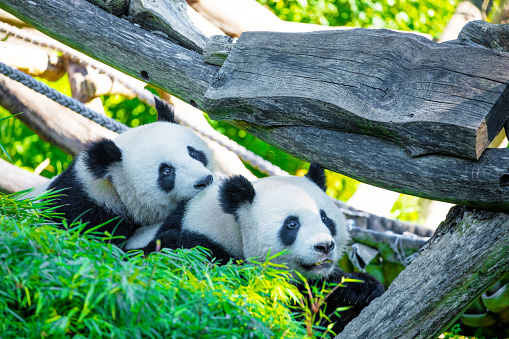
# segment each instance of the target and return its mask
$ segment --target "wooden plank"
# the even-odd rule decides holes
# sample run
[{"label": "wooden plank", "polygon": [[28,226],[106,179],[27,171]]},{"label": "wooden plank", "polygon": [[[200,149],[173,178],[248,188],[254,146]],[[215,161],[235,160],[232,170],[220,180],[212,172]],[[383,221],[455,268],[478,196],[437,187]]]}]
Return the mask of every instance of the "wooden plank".
[{"label": "wooden plank", "polygon": [[326,31],[307,33],[247,32],[241,36],[206,94],[206,110],[210,117],[217,120],[243,120],[263,126],[312,126],[330,130],[338,130],[379,136],[394,141],[414,156],[426,154],[450,154],[478,159],[489,143],[501,129],[506,120],[509,107],[509,55],[469,44],[451,43],[438,44],[416,35],[383,30],[356,29],[345,31]]},{"label": "wooden plank", "polygon": [[487,149],[479,160],[440,155],[428,155],[414,158],[393,142],[377,137],[322,129],[315,127],[262,127],[244,122],[238,121],[233,124],[243,129],[274,146],[303,160],[318,162],[328,169],[348,176],[363,182],[399,192],[424,198],[471,206],[505,211],[509,211],[509,149]]},{"label": "wooden plank", "polygon": [[369,338],[385,339],[404,338],[435,338],[454,322],[473,300],[478,297],[490,286],[509,272],[509,236],[509,219],[507,214],[473,210],[456,206],[445,221],[426,245],[421,250],[419,255],[392,283],[384,295],[374,300],[357,318],[350,322],[336,338],[360,339]]},{"label": "wooden plank", "polygon": [[203,63],[201,54],[194,52],[158,35],[153,34],[122,19],[108,13],[97,6],[84,0],[39,0],[35,1],[1,0],[0,7],[55,39],[125,73],[162,89],[197,107],[202,107],[203,96],[219,67]]}]

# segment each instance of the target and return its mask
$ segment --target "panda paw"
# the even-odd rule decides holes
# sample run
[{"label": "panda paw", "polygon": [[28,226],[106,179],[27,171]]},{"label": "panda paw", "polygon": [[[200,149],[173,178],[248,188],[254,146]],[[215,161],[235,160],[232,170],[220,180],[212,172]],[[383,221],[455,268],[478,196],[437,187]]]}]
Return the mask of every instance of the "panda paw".
[{"label": "panda paw", "polygon": [[379,281],[367,273],[357,272],[345,275],[345,278],[360,280],[363,282],[344,282],[345,287],[340,288],[341,294],[341,298],[347,305],[356,305],[367,306],[370,302],[384,293],[384,287]]}]

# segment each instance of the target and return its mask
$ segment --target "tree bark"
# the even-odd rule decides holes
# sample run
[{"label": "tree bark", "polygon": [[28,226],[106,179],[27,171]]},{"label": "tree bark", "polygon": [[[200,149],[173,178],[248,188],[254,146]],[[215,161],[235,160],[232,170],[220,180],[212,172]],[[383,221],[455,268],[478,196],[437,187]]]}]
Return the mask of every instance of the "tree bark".
[{"label": "tree bark", "polygon": [[509,272],[509,236],[509,215],[505,214],[471,209],[456,205],[434,235],[422,249],[419,255],[393,282],[384,295],[376,299],[335,338],[341,339],[372,338],[383,339],[406,338],[435,338],[454,322],[473,300],[478,297],[490,286]]},{"label": "tree bark", "polygon": [[40,135],[42,139],[60,148],[67,153],[74,156],[82,150],[85,143],[96,138],[101,137],[114,138],[117,134],[76,113],[69,109],[64,107],[48,98],[3,75],[0,75],[0,105],[13,114],[22,113],[16,116],[35,132]]},{"label": "tree bark", "polygon": [[59,41],[115,68],[125,73],[162,89],[192,105],[203,109],[203,97],[218,67],[203,62],[201,54],[187,49],[163,37],[153,34],[122,19],[114,16],[91,3],[83,0],[71,0],[67,1],[53,0],[26,1],[10,0],[1,0],[0,8],[4,9],[22,20],[31,24],[36,28]]},{"label": "tree bark", "polygon": [[414,156],[426,154],[448,154],[477,159],[503,127],[509,108],[509,56],[470,44],[439,44],[415,35],[382,30],[354,29],[356,30],[302,33],[246,32],[238,40],[206,94],[205,110],[214,120],[242,120],[264,126],[312,126],[324,129],[374,135],[394,141]]}]

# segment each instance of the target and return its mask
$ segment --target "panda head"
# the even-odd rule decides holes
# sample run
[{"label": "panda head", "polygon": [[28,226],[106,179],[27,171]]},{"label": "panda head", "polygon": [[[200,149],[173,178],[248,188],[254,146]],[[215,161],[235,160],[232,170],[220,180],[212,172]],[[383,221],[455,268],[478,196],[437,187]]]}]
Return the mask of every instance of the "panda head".
[{"label": "panda head", "polygon": [[[181,202],[192,198],[212,182],[213,161],[212,154],[205,142],[189,129],[166,120],[133,128],[117,136],[114,140],[102,139],[93,142],[80,154],[76,163],[77,174],[89,196],[93,197],[99,203],[104,205],[123,217],[144,225],[154,224],[161,221]],[[157,112],[161,115],[161,106]]]},{"label": "panda head", "polygon": [[221,206],[225,213],[233,214],[241,228],[244,254],[246,258],[256,257],[264,259],[269,252],[273,254],[286,250],[286,254],[276,258],[275,262],[284,263],[291,269],[298,271],[306,277],[314,279],[326,277],[333,273],[341,256],[345,251],[346,245],[350,239],[346,226],[345,218],[331,198],[325,194],[325,179],[323,168],[316,164],[312,164],[306,177],[270,177],[257,180],[252,183],[240,176],[234,177],[224,182],[221,186],[219,194]]}]

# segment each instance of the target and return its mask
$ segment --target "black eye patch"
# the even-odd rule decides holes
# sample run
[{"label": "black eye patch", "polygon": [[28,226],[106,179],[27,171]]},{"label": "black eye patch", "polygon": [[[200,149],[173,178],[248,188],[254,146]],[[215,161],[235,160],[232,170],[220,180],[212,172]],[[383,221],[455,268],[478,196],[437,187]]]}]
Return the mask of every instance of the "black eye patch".
[{"label": "black eye patch", "polygon": [[334,222],[326,215],[325,211],[321,210],[320,211],[320,215],[323,223],[328,227],[330,231],[332,236],[335,236],[336,234],[336,226]]},{"label": "black eye patch", "polygon": [[158,183],[159,187],[164,191],[166,192],[170,192],[174,187],[175,183],[175,168],[165,163],[162,163],[159,168]]},{"label": "black eye patch", "polygon": [[190,146],[188,146],[188,152],[191,157],[192,158],[199,161],[206,167],[208,163],[208,161],[205,155],[202,151],[197,150],[194,148]]},{"label": "black eye patch", "polygon": [[300,226],[300,222],[298,217],[294,216],[288,216],[285,220],[278,234],[280,240],[283,245],[287,246],[291,246],[295,241],[297,237]]}]

